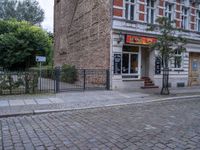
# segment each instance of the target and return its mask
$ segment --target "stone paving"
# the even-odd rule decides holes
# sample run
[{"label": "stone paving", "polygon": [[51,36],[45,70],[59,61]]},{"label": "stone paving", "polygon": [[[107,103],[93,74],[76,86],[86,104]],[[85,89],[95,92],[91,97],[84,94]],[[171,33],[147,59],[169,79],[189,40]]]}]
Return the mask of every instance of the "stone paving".
[{"label": "stone paving", "polygon": [[51,113],[39,115],[4,118],[0,118],[0,134],[1,140],[0,145],[3,150],[24,150],[22,149],[30,150],[34,149],[37,150],[41,150],[45,149],[50,150],[56,149],[61,150],[123,150],[176,150],[191,149],[200,150],[200,98],[196,99],[192,99],[177,101],[178,100],[163,102],[155,102],[147,104],[128,105],[93,109],[89,109],[72,111],[68,111],[60,113]]},{"label": "stone paving", "polygon": [[22,95],[4,96],[0,96],[0,117],[5,116],[19,114],[29,114],[34,113],[39,111],[65,109],[69,110],[90,108],[110,106],[122,105],[138,103],[143,103],[151,101],[155,99],[161,99],[171,97],[187,95],[198,95],[200,92],[200,87],[195,87],[193,88],[189,88],[171,89],[171,95],[167,96],[159,96],[160,89],[139,90],[133,89],[122,91],[98,91],[76,92],[70,92],[55,94],[30,95]]},{"label": "stone paving", "polygon": [[64,109],[69,109],[67,110],[75,109],[79,109],[95,107],[100,107],[116,105],[130,104],[136,102],[145,100],[153,98],[148,95],[150,94],[146,94],[139,92],[130,92],[108,91],[92,91],[90,92],[72,92],[55,94],[39,95],[29,95],[7,96],[1,96],[0,99],[0,116],[4,115],[8,115],[24,113],[33,113],[34,111],[43,110]]}]

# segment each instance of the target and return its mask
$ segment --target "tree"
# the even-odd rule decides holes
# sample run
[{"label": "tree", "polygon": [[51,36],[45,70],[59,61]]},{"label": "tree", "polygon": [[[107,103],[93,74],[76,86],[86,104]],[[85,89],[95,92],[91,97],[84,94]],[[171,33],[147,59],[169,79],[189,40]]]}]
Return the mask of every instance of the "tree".
[{"label": "tree", "polygon": [[35,25],[36,24],[40,24],[43,22],[44,18],[44,11],[40,8],[39,3],[35,0],[24,0],[22,1],[18,0],[1,0],[0,5],[0,18],[6,20],[12,19],[13,18],[19,21],[26,21],[30,22]]},{"label": "tree", "polygon": [[[156,50],[158,53],[156,57],[159,58],[162,63],[163,71],[163,78],[161,94],[168,95],[169,93],[168,85],[169,79],[169,67],[168,65],[170,60],[174,59],[175,56],[177,51],[180,53],[182,53],[186,50],[184,46],[186,43],[187,42],[185,38],[184,38],[177,34],[181,31],[173,26],[175,26],[174,24],[175,22],[170,20],[166,17],[161,17],[156,20],[156,21],[158,24],[158,26],[154,25],[151,25],[149,29],[147,30],[156,31],[159,29],[160,33],[157,37],[158,41],[155,43],[151,45],[151,49],[154,50]],[[182,60],[177,60],[180,61]]]},{"label": "tree", "polygon": [[0,66],[11,69],[14,68],[22,68],[22,69],[34,66],[36,65],[35,58],[36,55],[44,55],[48,57],[52,52],[52,41],[47,32],[42,30],[40,27],[34,26],[27,22],[23,21],[20,22],[15,20],[10,20],[6,21],[0,20]]}]

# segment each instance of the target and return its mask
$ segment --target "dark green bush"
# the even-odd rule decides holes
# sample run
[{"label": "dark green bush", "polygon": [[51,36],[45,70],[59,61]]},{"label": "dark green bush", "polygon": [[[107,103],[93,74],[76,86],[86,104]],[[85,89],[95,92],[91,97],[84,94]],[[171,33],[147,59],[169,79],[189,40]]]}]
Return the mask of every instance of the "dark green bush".
[{"label": "dark green bush", "polygon": [[77,71],[75,67],[76,66],[72,66],[64,64],[62,67],[61,74],[61,80],[68,83],[73,83],[77,81]]}]

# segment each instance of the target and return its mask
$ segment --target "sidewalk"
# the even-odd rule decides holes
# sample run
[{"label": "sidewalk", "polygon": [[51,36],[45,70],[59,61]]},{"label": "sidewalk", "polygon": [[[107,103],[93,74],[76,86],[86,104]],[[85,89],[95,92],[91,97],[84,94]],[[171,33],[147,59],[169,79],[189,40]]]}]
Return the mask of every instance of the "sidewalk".
[{"label": "sidewalk", "polygon": [[171,95],[167,96],[163,96],[159,95],[160,90],[158,89],[139,90],[121,91],[104,91],[70,92],[56,94],[32,95],[4,96],[0,96],[0,117],[25,114],[33,114],[38,113],[59,111],[90,108],[101,107],[132,104],[150,102],[155,101],[159,101],[180,98],[186,96],[192,96],[197,95],[194,97],[200,97],[200,90],[199,86],[194,88],[187,88],[171,89]]}]

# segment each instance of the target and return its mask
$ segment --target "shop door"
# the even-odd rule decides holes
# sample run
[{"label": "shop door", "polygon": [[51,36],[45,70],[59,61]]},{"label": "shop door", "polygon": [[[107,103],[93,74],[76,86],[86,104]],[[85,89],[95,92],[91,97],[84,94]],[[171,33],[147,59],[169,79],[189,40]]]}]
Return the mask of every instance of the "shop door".
[{"label": "shop door", "polygon": [[189,69],[189,86],[191,86],[200,85],[200,54],[198,53],[190,53],[189,62],[190,60]]},{"label": "shop door", "polygon": [[122,64],[122,73],[125,75],[136,75],[138,78],[139,74],[138,76],[139,73],[138,68],[139,63],[137,62],[139,62],[138,59],[138,53],[134,53],[126,52],[127,53],[123,53]]}]

